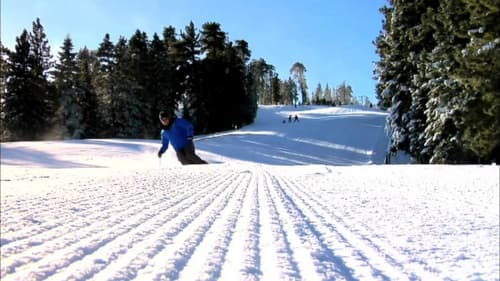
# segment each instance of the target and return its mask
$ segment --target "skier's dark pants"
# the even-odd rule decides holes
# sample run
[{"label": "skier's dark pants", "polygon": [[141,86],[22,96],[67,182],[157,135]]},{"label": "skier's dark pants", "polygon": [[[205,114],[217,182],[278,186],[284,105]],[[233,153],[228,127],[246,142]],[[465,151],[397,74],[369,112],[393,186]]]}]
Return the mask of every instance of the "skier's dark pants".
[{"label": "skier's dark pants", "polygon": [[176,153],[178,159],[183,165],[196,164],[207,164],[207,162],[203,160],[198,156],[195,153],[195,149],[194,144],[192,140],[190,140],[186,146],[178,151]]}]

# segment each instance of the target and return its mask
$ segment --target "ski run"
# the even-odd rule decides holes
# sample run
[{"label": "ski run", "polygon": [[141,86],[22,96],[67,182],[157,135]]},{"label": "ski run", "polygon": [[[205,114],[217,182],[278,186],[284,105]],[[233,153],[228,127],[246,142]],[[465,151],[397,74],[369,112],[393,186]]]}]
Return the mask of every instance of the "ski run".
[{"label": "ski run", "polygon": [[[357,132],[357,143],[345,142],[314,128],[316,122],[348,122],[352,124],[377,124],[385,115],[365,113],[365,119],[358,119],[360,112],[319,109],[311,113],[295,110],[303,116],[299,124],[283,124],[280,119],[265,129],[283,138],[278,141],[265,142],[263,118],[237,135],[206,136],[195,141],[199,154],[213,164],[197,166],[179,166],[171,156],[159,164],[155,154],[159,141],[120,140],[2,143],[1,204],[1,280],[341,280],[499,280],[499,168],[495,165],[378,165],[374,160],[380,158],[378,133],[362,136]],[[261,116],[286,116],[289,112],[280,107],[269,107]],[[319,134],[303,136],[296,130],[307,123]],[[307,146],[305,142],[321,144],[314,150],[300,150],[298,146]],[[296,165],[283,163],[286,159],[303,162],[307,155],[311,163]],[[242,151],[239,157],[229,146],[235,142]],[[271,164],[268,155],[280,156]],[[248,148],[258,155],[251,159]],[[367,161],[353,166],[352,161]],[[333,123],[342,130],[343,123]],[[226,148],[215,149],[222,142]],[[356,157],[345,158],[355,151]],[[276,152],[278,142],[281,150]]]}]

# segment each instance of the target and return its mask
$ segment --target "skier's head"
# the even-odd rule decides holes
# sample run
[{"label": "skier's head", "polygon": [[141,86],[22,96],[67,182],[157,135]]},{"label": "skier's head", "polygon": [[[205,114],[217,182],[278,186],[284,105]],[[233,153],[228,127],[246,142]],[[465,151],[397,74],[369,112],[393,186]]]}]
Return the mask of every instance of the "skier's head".
[{"label": "skier's head", "polygon": [[159,114],[159,119],[161,123],[165,126],[168,126],[170,117],[165,111],[161,111]]}]

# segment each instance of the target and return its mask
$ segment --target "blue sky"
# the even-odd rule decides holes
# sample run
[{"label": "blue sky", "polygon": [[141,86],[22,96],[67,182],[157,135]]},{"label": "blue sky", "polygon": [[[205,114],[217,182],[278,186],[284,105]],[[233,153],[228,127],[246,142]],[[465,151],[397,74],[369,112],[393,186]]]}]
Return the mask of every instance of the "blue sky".
[{"label": "blue sky", "polygon": [[378,9],[386,4],[387,0],[362,0],[354,1],[332,0],[215,0],[211,1],[197,0],[81,0],[77,1],[59,0],[1,0],[1,42],[10,49],[14,49],[16,37],[25,29],[31,31],[33,21],[39,17],[52,47],[52,55],[56,55],[65,37],[69,34],[77,51],[84,46],[96,50],[107,32],[115,44],[119,36],[130,38],[137,29],[146,32],[150,40],[155,32],[161,35],[165,27],[172,26],[179,32],[192,20],[198,30],[207,22],[218,22],[230,41],[246,40],[252,53],[252,59],[264,58],[267,63],[274,65],[281,79],[287,79],[290,75],[289,71],[294,62],[301,62],[306,68],[306,78],[310,92],[316,89],[318,83],[335,87],[344,81],[352,86],[355,96],[366,96],[375,103],[375,88],[376,82],[373,78],[374,61],[379,59],[373,44],[382,27],[382,15]]}]

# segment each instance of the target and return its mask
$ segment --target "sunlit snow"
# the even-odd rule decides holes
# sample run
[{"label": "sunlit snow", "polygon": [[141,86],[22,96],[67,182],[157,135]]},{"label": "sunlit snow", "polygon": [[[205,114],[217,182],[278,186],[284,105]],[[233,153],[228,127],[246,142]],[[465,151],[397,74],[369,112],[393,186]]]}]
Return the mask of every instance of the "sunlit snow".
[{"label": "sunlit snow", "polygon": [[[160,140],[102,139],[1,143],[1,280],[334,280],[499,280],[499,168],[495,165],[383,165],[388,140],[384,130],[386,112],[357,107],[314,107],[260,106],[255,124],[237,130],[195,137],[197,153],[210,165],[181,166],[170,149],[161,160],[156,157]],[[287,122],[290,115],[300,117],[298,122]]]}]

